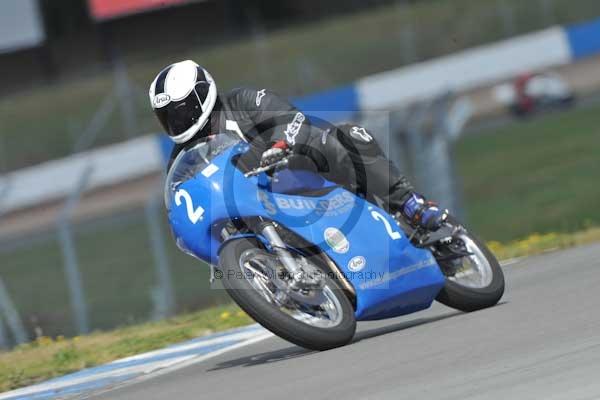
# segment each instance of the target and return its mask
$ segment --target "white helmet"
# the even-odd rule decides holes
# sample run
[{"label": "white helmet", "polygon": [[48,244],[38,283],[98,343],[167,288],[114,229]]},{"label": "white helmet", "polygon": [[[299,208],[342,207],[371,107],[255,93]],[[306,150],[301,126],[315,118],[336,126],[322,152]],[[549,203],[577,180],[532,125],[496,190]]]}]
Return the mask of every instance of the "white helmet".
[{"label": "white helmet", "polygon": [[160,122],[173,141],[179,144],[184,143],[205,127],[214,108],[217,98],[217,88],[212,76],[195,62],[188,60],[173,64],[161,71],[151,85],[149,95],[152,107]]}]

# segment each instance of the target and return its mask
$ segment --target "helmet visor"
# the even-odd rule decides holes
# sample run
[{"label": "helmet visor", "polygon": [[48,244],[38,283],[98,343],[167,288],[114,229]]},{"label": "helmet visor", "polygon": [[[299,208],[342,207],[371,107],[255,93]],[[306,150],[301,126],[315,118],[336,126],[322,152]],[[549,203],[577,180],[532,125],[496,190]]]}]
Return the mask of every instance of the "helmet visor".
[{"label": "helmet visor", "polygon": [[154,110],[158,118],[168,135],[172,137],[177,136],[189,130],[192,126],[196,124],[203,114],[203,110],[195,90],[194,90],[183,100],[170,102],[167,106],[160,108]]}]

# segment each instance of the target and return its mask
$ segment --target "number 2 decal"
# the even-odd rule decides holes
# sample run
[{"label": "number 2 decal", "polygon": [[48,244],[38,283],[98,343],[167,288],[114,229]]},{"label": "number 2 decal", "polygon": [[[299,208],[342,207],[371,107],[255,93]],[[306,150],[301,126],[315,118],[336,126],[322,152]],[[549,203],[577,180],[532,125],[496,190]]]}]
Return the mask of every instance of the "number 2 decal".
[{"label": "number 2 decal", "polygon": [[197,207],[194,211],[193,202],[191,196],[186,190],[181,189],[176,192],[175,197],[175,202],[177,206],[182,206],[182,199],[184,200],[186,207],[188,217],[193,224],[196,224],[202,217],[205,211],[201,206]]},{"label": "number 2 decal", "polygon": [[401,238],[401,234],[400,233],[393,230],[392,227],[389,222],[383,215],[376,211],[371,211],[371,215],[376,221],[380,221],[384,224],[386,231],[392,240],[397,240]]}]

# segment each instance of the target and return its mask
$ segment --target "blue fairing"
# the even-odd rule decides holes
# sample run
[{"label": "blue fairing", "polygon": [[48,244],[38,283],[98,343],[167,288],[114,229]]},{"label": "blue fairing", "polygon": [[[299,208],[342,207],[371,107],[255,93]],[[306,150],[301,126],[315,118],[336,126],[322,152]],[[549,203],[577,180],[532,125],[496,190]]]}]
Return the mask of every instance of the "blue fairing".
[{"label": "blue fairing", "polygon": [[[305,172],[286,172],[287,177],[280,175],[279,181],[271,186],[265,175],[247,178],[231,162],[232,157],[246,151],[246,144],[238,144],[211,160],[209,177],[201,173],[177,187],[188,192],[192,200],[192,204],[181,201],[169,210],[169,218],[179,245],[196,256],[213,264],[218,264],[218,252],[221,245],[220,234],[223,223],[235,217],[261,216],[279,223],[322,249],[337,265],[355,289],[357,301],[356,316],[359,320],[380,319],[401,315],[428,308],[444,284],[445,279],[431,253],[412,246],[393,218],[380,208],[325,180],[319,176]],[[303,189],[330,188],[318,196],[289,195],[284,193],[297,192],[298,186]],[[205,210],[200,219],[193,223],[189,217],[199,206]],[[335,235],[340,230],[344,235]]]}]

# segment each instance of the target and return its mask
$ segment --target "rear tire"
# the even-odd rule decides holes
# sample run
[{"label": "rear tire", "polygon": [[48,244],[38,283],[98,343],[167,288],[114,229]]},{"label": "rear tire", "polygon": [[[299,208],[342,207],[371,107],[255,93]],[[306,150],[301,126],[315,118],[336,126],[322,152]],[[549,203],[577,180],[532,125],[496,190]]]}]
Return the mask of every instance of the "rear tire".
[{"label": "rear tire", "polygon": [[[436,300],[445,305],[462,311],[469,312],[491,307],[497,304],[503,295],[505,287],[504,275],[500,265],[496,258],[484,243],[471,233],[467,232],[466,235],[479,249],[489,264],[492,275],[492,279],[488,285],[481,288],[469,287],[458,283],[447,277],[445,285],[438,295]],[[453,218],[450,216],[448,222],[454,225],[461,225]]]},{"label": "rear tire", "polygon": [[220,254],[219,268],[223,274],[222,282],[232,299],[247,313],[256,321],[264,327],[282,338],[302,347],[314,350],[327,350],[347,344],[352,340],[356,329],[356,324],[353,307],[343,291],[336,282],[324,274],[324,283],[331,289],[341,308],[341,321],[335,326],[326,328],[313,326],[296,319],[268,301],[249,283],[248,279],[240,279],[244,272],[240,264],[240,260],[243,253],[250,249],[263,248],[256,240],[243,238],[233,240],[225,244]]}]

